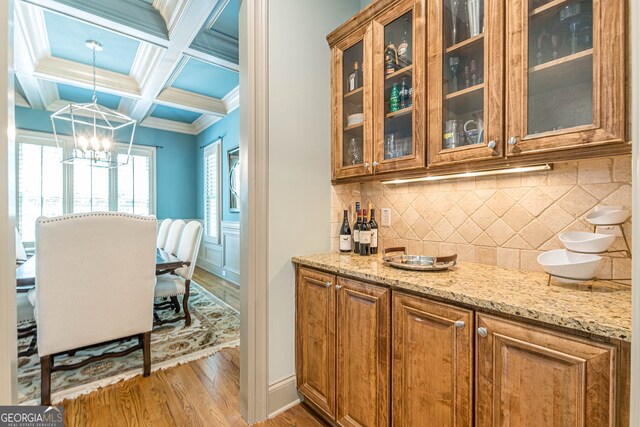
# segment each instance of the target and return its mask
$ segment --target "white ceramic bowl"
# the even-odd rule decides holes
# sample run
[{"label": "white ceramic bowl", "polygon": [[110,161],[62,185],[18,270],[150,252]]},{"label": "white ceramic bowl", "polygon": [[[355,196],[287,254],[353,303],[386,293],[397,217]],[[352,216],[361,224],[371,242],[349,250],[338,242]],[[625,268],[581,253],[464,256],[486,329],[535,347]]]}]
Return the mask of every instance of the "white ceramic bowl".
[{"label": "white ceramic bowl", "polygon": [[574,231],[559,234],[559,239],[567,249],[578,252],[594,254],[606,252],[615,240],[616,236],[612,235],[586,232]]},{"label": "white ceramic bowl", "polygon": [[358,113],[350,115],[347,118],[347,125],[350,126],[357,124],[363,123],[364,121],[364,114],[362,113]]},{"label": "white ceramic bowl", "polygon": [[[544,268],[547,273],[555,276],[560,282],[567,283],[578,283],[592,279],[595,275],[596,270],[602,259],[600,256],[592,254],[580,254],[571,252],[564,249],[558,249],[545,252],[539,255],[537,259],[539,264]],[[556,277],[561,276],[562,278]]]},{"label": "white ceramic bowl", "polygon": [[588,213],[585,218],[589,223],[597,226],[602,225],[609,225],[622,224],[629,218],[630,214],[630,210],[618,209],[601,209]]}]

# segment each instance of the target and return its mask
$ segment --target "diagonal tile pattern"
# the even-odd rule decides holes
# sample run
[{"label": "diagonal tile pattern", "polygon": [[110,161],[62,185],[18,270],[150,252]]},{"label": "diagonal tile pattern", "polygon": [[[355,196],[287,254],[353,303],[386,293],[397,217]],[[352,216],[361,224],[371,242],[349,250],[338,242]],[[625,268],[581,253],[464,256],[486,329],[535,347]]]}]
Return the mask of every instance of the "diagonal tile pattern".
[{"label": "diagonal tile pattern", "polygon": [[[336,185],[332,187],[332,250],[338,250],[337,231],[342,221],[342,209],[348,209],[353,223],[355,201],[361,201],[366,208],[370,203],[374,208],[379,222],[381,208],[391,208],[392,227],[380,227],[380,241],[383,246],[406,246],[413,252],[432,254],[458,253],[461,260],[531,270],[541,270],[535,258],[543,251],[562,247],[557,236],[564,231],[592,231],[591,227],[584,219],[584,215],[600,204],[631,206],[631,156],[620,156],[615,158],[558,163],[552,171],[527,175],[501,176],[390,186],[374,183]],[[598,275],[603,278],[619,278],[630,277],[630,261],[626,259],[604,259]],[[613,249],[622,249],[625,243],[618,238]],[[631,238],[631,223],[626,223],[624,231]]]}]

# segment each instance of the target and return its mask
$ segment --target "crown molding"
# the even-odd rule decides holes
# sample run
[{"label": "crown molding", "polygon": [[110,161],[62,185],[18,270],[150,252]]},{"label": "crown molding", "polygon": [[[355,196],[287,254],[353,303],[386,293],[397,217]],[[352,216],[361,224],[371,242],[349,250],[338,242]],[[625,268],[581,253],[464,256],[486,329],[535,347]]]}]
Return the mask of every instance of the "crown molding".
[{"label": "crown molding", "polygon": [[143,88],[147,85],[166,52],[166,49],[149,43],[141,42],[131,67],[130,75],[137,83],[139,88]]},{"label": "crown molding", "polygon": [[196,135],[202,132],[218,121],[222,120],[223,118],[211,115],[204,114],[192,123],[192,127]]},{"label": "crown molding", "polygon": [[225,106],[227,114],[231,113],[233,111],[239,107],[239,86],[237,86],[229,92],[222,100]]},{"label": "crown molding", "polygon": [[230,61],[213,55],[204,51],[199,50],[192,47],[190,47],[184,50],[184,55],[224,68],[235,72],[239,72],[239,66],[237,62]]},{"label": "crown molding", "polygon": [[[34,71],[34,76],[47,80],[63,83],[70,84],[81,87],[92,89],[92,67],[88,65],[77,63],[76,62],[52,57],[48,57],[40,60],[37,64]],[[96,71],[96,82],[97,90],[116,95],[137,98],[141,98],[140,89],[137,82],[133,77],[98,68]]]},{"label": "crown molding", "polygon": [[158,129],[168,131],[186,134],[195,135],[197,134],[192,124],[185,123],[153,117],[149,116],[138,123],[140,126]]},{"label": "crown molding", "polygon": [[16,91],[14,91],[15,95],[14,99],[15,105],[21,107],[28,108],[32,107],[30,105],[20,92]]},{"label": "crown molding", "polygon": [[227,115],[227,110],[222,100],[194,93],[171,87],[167,87],[160,93],[155,101],[156,103],[172,107],[185,109],[199,113],[216,115],[221,117]]},{"label": "crown molding", "polygon": [[184,6],[185,2],[180,0],[154,0],[152,6],[157,10],[163,18],[170,33],[173,24]]}]

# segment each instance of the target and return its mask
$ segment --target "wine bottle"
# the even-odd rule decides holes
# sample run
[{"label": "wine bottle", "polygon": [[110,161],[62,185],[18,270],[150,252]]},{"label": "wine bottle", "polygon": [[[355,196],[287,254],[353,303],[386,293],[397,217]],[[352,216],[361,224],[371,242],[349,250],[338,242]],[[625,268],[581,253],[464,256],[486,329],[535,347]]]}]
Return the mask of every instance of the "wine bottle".
[{"label": "wine bottle", "polygon": [[401,87],[399,93],[399,99],[400,109],[403,109],[407,107],[408,90],[407,87],[406,82],[406,78],[402,78],[401,83]]},{"label": "wine bottle", "polygon": [[353,253],[358,254],[360,250],[360,235],[361,215],[360,217],[361,212],[359,208],[359,203],[357,203],[357,220],[353,228],[354,248]]},{"label": "wine bottle", "polygon": [[407,31],[405,27],[401,42],[398,46],[397,53],[398,51],[398,61],[400,67],[405,67],[409,65],[408,54],[409,45],[407,41],[408,37],[407,36]]},{"label": "wine bottle", "polygon": [[393,83],[393,84],[390,97],[390,104],[389,102],[390,108],[390,113],[396,112],[400,109],[399,104],[399,92],[398,85],[397,83]]},{"label": "wine bottle", "polygon": [[375,213],[374,215],[375,210],[372,208],[370,211],[370,219],[369,223],[371,231],[371,235],[370,252],[372,254],[378,254],[378,226],[375,220]]},{"label": "wine bottle", "polygon": [[359,88],[360,86],[360,78],[359,65],[358,61],[354,61],[354,67],[353,71],[349,74],[348,79],[348,91],[350,92]]},{"label": "wine bottle", "polygon": [[360,245],[359,252],[361,256],[366,256],[370,255],[371,233],[371,228],[367,218],[367,211],[365,208],[362,212],[362,222],[360,226]]},{"label": "wine bottle", "polygon": [[348,219],[348,211],[344,210],[343,214],[344,214],[343,222],[340,231],[340,243],[339,247],[341,252],[351,252],[352,248],[351,239],[352,239],[351,230]]},{"label": "wine bottle", "polygon": [[398,64],[398,53],[396,48],[393,43],[389,42],[387,47],[385,50],[385,61],[384,66],[385,74],[388,75],[393,73],[396,71]]}]

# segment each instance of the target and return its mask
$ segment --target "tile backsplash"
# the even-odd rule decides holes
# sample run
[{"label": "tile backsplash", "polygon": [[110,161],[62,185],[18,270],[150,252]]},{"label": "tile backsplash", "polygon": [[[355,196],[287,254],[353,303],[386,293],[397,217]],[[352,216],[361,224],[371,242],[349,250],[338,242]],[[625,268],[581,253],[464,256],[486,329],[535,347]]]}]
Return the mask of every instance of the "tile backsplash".
[{"label": "tile backsplash", "polygon": [[[378,182],[334,185],[332,189],[332,250],[338,251],[338,237],[343,209],[349,209],[350,219],[353,223],[355,202],[360,200],[365,208],[371,203],[376,211],[376,218],[380,225],[380,208],[391,208],[392,227],[379,227],[380,246],[406,246],[411,254],[439,255],[457,253],[460,261],[474,262],[535,271],[542,271],[536,260],[541,251],[563,247],[557,236],[564,231],[593,231],[591,226],[583,217],[598,204],[631,206],[631,155],[557,163],[551,171],[394,185],[384,185]],[[611,257],[604,257],[598,272],[598,278],[631,278],[631,262],[614,253]],[[611,249],[624,249],[623,238],[618,238]],[[625,232],[631,244],[631,223],[625,223]]]}]

